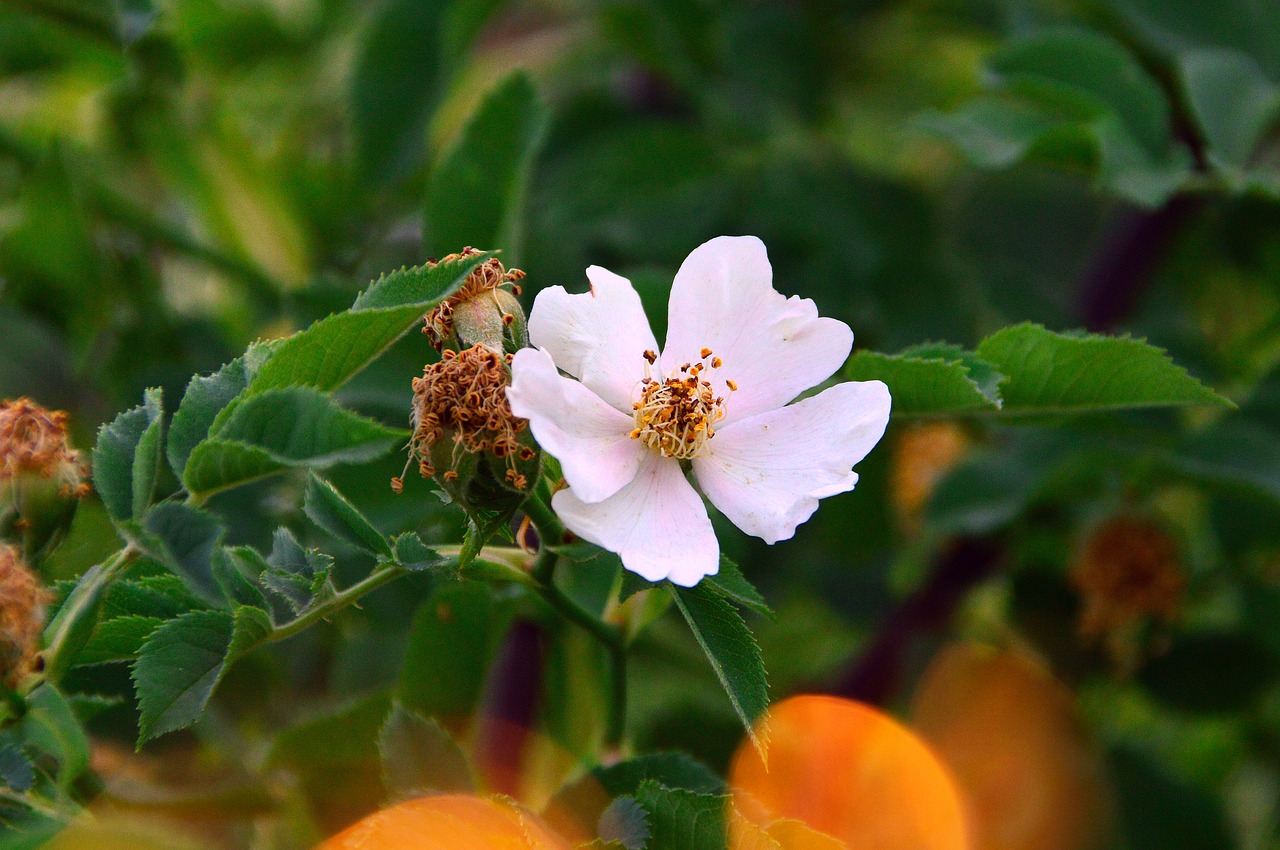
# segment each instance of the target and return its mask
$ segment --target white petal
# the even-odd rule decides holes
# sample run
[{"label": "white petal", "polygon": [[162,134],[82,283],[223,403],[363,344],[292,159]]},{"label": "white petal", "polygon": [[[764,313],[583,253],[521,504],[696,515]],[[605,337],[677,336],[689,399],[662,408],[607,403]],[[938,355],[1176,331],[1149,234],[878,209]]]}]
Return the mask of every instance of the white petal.
[{"label": "white petal", "polygon": [[718,572],[719,546],[703,502],[686,478],[677,461],[646,451],[646,456],[633,480],[610,498],[594,504],[583,501],[572,489],[559,491],[553,497],[552,506],[567,528],[587,540],[619,554],[624,567],[651,581],[667,580],[690,588],[702,578]]},{"label": "white petal", "polygon": [[731,422],[780,407],[831,376],[844,363],[852,347],[853,333],[842,321],[818,316],[816,305],[810,299],[787,298],[772,288],[772,270],[763,244],[757,237],[718,237],[693,250],[675,277],[669,304],[669,331],[662,362],[669,374],[682,363],[697,361],[704,346],[723,360],[722,368],[703,372],[703,377],[711,381],[717,395],[726,394],[725,379],[732,379],[739,389],[728,396],[725,422]]},{"label": "white petal", "polygon": [[633,419],[608,405],[583,384],[559,374],[551,357],[543,351],[526,347],[515,354],[512,364],[512,383],[507,392],[513,414],[528,420],[534,436],[541,447],[559,460],[565,478],[582,500],[589,502],[598,502],[612,495],[633,479],[643,457],[649,453],[643,444],[628,435],[634,426]]},{"label": "white petal", "polygon": [[741,529],[771,544],[791,537],[798,525],[808,519],[817,508],[819,499],[852,489],[859,477],[850,469],[876,445],[887,425],[891,402],[887,387],[880,381],[842,383],[792,405],[719,428],[707,445],[706,453],[692,461],[698,485],[716,507]]},{"label": "white petal", "polygon": [[570,294],[559,285],[541,291],[535,299],[528,326],[531,344],[548,352],[558,367],[575,376],[613,407],[630,415],[632,402],[644,372],[643,352],[657,349],[657,344],[637,294],[629,281],[598,266],[586,269],[592,287],[590,293]]}]

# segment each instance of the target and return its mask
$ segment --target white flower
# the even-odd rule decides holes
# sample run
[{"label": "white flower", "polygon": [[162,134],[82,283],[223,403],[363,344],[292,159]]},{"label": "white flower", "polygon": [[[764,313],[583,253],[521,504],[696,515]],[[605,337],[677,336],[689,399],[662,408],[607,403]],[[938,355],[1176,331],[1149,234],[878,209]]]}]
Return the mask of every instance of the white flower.
[{"label": "white flower", "polygon": [[598,266],[587,269],[592,292],[573,296],[557,285],[538,294],[528,323],[532,347],[515,354],[508,397],[514,414],[527,419],[540,446],[559,460],[569,488],[555,493],[552,506],[570,531],[619,555],[625,567],[649,580],[691,586],[719,569],[719,547],[703,501],[686,476],[689,467],[703,494],[739,528],[771,544],[787,538],[816,510],[819,499],[853,489],[858,477],[851,469],[879,440],[887,424],[891,399],[881,381],[840,383],[794,404],[787,403],[835,374],[850,353],[854,334],[842,321],[819,317],[811,299],[786,298],[772,288],[772,272],[763,243],[755,237],[718,237],[694,250],[679,269],[670,294],[668,340],[661,353],[631,282]]}]

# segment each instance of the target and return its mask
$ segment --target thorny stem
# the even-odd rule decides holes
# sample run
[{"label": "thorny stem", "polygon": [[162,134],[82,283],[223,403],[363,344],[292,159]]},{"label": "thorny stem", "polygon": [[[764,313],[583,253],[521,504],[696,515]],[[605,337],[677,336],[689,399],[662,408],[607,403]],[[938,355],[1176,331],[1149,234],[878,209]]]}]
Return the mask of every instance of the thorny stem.
[{"label": "thorny stem", "polygon": [[611,749],[620,745],[624,737],[627,695],[626,672],[626,643],[621,629],[604,622],[584,609],[562,591],[554,581],[554,573],[558,557],[553,548],[564,542],[565,530],[563,525],[540,494],[535,493],[528,498],[523,508],[537,530],[539,538],[539,552],[531,570],[538,592],[553,608],[567,619],[589,632],[609,652],[610,698],[605,742]]},{"label": "thorny stem", "polygon": [[264,642],[273,642],[289,638],[299,633],[316,622],[327,618],[340,609],[354,602],[376,589],[408,573],[406,568],[398,564],[388,563],[376,569],[365,578],[337,593],[331,598],[284,625],[274,628]]}]

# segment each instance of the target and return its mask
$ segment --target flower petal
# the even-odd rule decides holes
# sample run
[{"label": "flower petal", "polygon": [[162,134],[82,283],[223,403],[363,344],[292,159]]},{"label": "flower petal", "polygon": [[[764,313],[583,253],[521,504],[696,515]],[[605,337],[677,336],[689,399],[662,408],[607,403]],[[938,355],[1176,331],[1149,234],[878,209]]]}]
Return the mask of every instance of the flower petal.
[{"label": "flower petal", "polygon": [[613,407],[629,415],[638,385],[644,374],[644,350],[657,350],[657,344],[638,296],[628,280],[597,266],[586,269],[592,287],[590,293],[570,294],[559,285],[541,291],[535,299],[528,326],[531,343],[549,353],[558,367],[575,376]]},{"label": "flower petal", "polygon": [[587,502],[598,502],[612,495],[633,479],[648,449],[628,435],[634,426],[633,419],[608,405],[583,384],[560,375],[550,355],[537,349],[525,348],[516,353],[512,363],[512,382],[507,392],[513,414],[528,420],[534,436],[541,447],[559,460],[565,478],[581,499]]},{"label": "flower petal", "polygon": [[876,445],[887,425],[891,402],[887,387],[880,381],[841,383],[803,401],[718,428],[705,453],[692,461],[698,485],[714,505],[742,530],[771,543],[792,537],[797,526],[813,514],[820,499],[852,489],[859,477],[850,469]]},{"label": "flower petal", "polygon": [[719,546],[703,502],[686,478],[677,461],[647,451],[635,478],[610,498],[594,504],[585,502],[571,489],[557,492],[552,499],[553,508],[568,528],[583,538],[620,555],[624,567],[651,581],[666,579],[689,588],[705,576],[716,574],[719,564]]},{"label": "flower petal", "polygon": [[787,298],[772,288],[772,270],[763,243],[754,236],[714,238],[691,252],[675,277],[669,304],[669,332],[662,360],[669,374],[681,363],[698,361],[702,348],[708,348],[724,362],[720,369],[703,371],[702,377],[710,381],[717,395],[727,394],[726,379],[732,379],[739,389],[728,396],[725,423],[735,421],[780,407],[831,376],[844,362],[852,348],[853,334],[847,325],[834,319],[820,317],[812,299]]}]

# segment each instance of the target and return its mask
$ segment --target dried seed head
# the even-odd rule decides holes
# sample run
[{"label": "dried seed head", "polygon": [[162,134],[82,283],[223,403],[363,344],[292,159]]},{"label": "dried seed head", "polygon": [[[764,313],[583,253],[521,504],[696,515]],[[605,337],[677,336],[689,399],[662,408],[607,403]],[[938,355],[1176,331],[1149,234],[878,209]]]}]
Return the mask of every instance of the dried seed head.
[{"label": "dried seed head", "polygon": [[1070,579],[1082,594],[1084,605],[1079,626],[1082,638],[1089,642],[1103,642],[1115,661],[1125,667],[1136,661],[1138,636],[1136,631],[1148,618],[1167,623],[1173,619],[1181,607],[1185,584],[1176,545],[1167,531],[1153,519],[1139,516],[1121,515],[1107,520],[1090,532],[1079,547],[1070,569]]},{"label": "dried seed head", "polygon": [[[458,349],[482,342],[495,350],[502,351],[506,337],[524,335],[524,313],[515,297],[522,291],[518,283],[526,274],[518,269],[507,270],[499,260],[491,258],[484,261],[472,271],[457,292],[442,302],[425,316],[423,331],[437,350],[442,350],[454,343]],[[450,262],[484,253],[469,246],[458,253],[447,255],[441,262]],[[517,345],[507,347],[520,347],[523,343],[517,340]]]},{"label": "dried seed head", "polygon": [[0,482],[11,480],[28,473],[55,480],[67,487],[67,495],[85,496],[87,486],[84,481],[88,473],[79,453],[69,446],[66,426],[68,417],[65,412],[48,410],[25,398],[0,401]]},{"label": "dried seed head", "polygon": [[434,477],[439,470],[443,484],[457,484],[462,476],[470,478],[477,469],[476,456],[483,455],[497,462],[497,473],[507,488],[522,491],[529,487],[528,466],[538,455],[530,443],[527,420],[513,416],[506,393],[510,380],[506,357],[485,346],[478,344],[458,352],[446,351],[440,362],[426,366],[422,377],[413,381],[413,436],[410,443],[410,464],[415,458],[424,477]]},{"label": "dried seed head", "polygon": [[13,688],[37,665],[40,642],[49,595],[22,561],[17,549],[6,545],[0,545],[0,680]]}]

